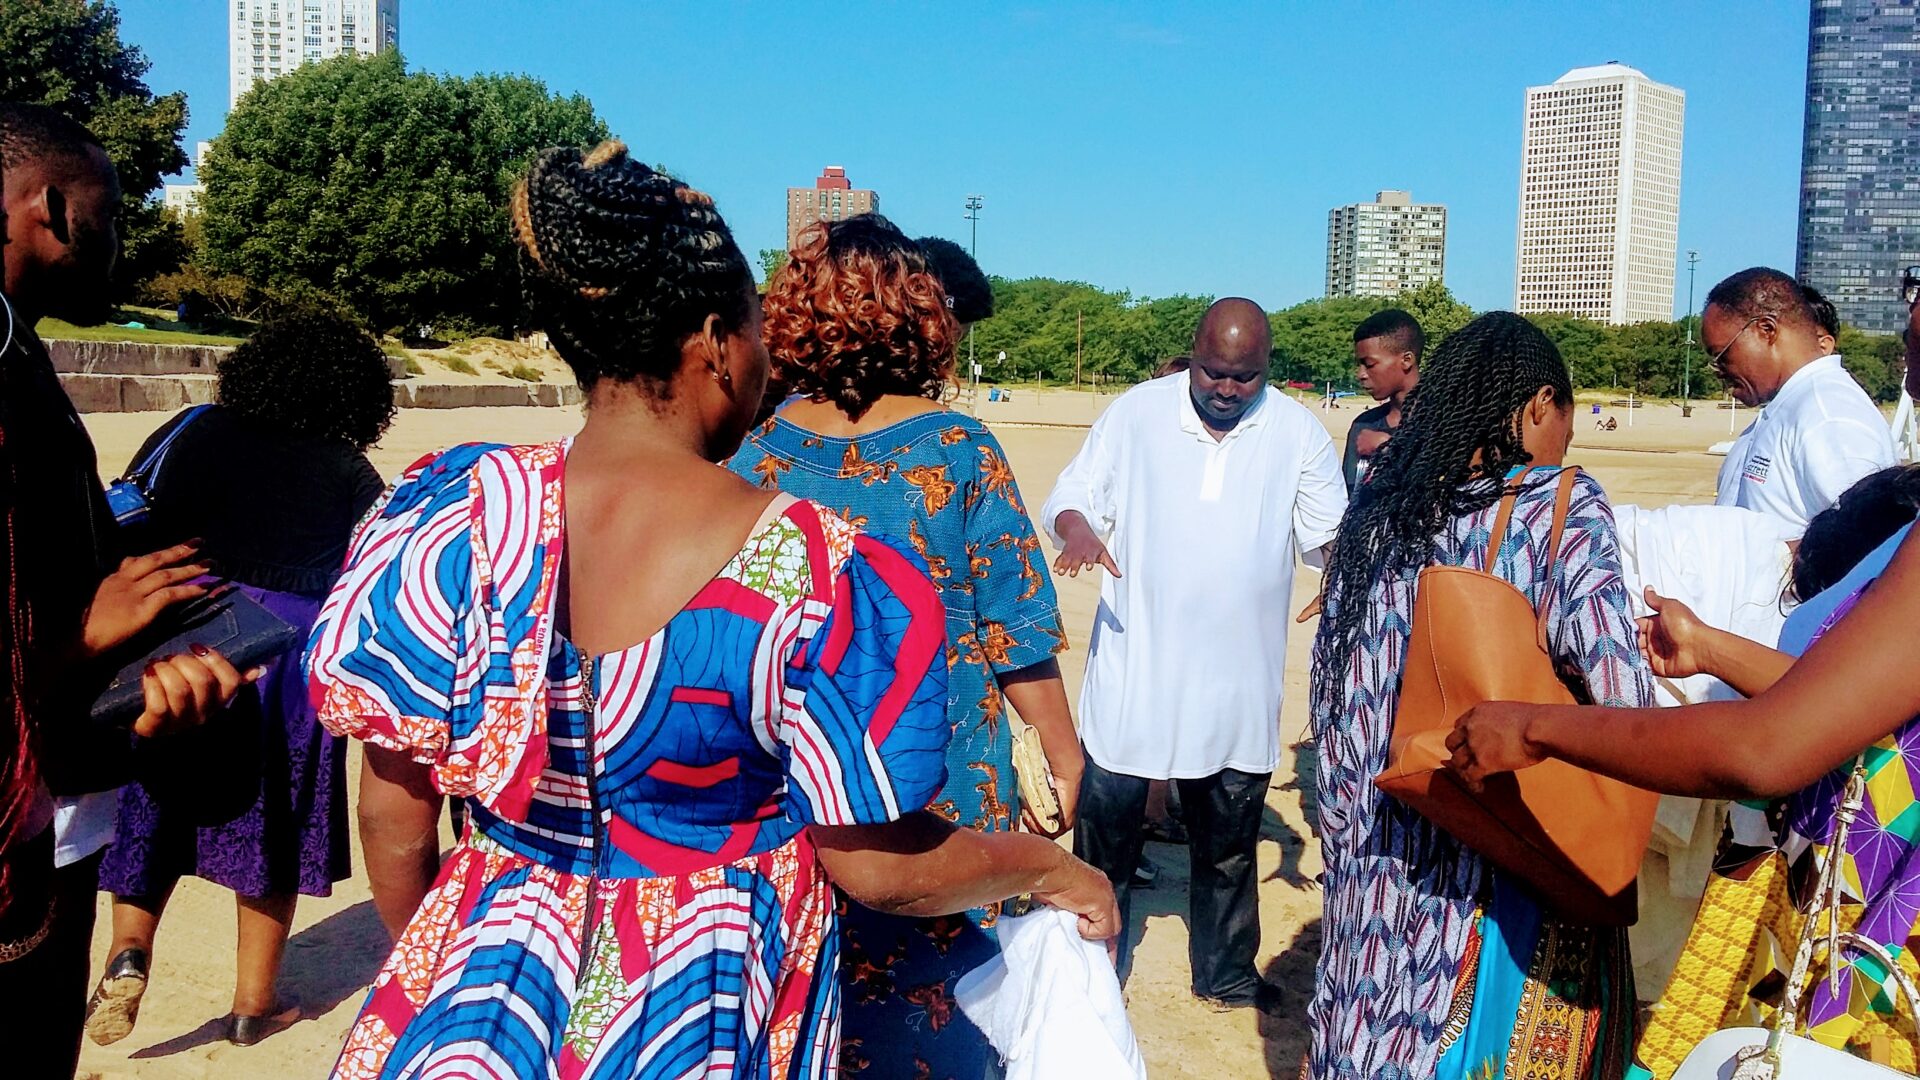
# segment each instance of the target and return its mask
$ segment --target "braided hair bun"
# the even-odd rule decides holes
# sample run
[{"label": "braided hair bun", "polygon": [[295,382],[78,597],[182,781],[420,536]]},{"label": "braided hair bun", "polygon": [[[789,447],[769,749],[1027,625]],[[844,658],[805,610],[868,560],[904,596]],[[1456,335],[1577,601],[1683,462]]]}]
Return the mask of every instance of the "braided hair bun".
[{"label": "braided hair bun", "polygon": [[709,196],[630,158],[625,144],[610,139],[588,153],[576,148],[554,148],[537,155],[514,191],[510,211],[525,302],[535,326],[545,331],[584,389],[591,390],[602,378],[643,383],[650,392],[662,395],[681,363],[681,344],[715,314],[729,333],[747,325],[753,284],[747,262]]},{"label": "braided hair bun", "polygon": [[1344,716],[1345,681],[1376,582],[1412,576],[1433,559],[1435,540],[1453,520],[1498,502],[1508,470],[1532,461],[1522,443],[1523,408],[1545,387],[1561,408],[1572,408],[1573,394],[1568,369],[1553,342],[1517,313],[1498,311],[1483,315],[1444,339],[1422,366],[1420,382],[1410,394],[1403,423],[1377,453],[1342,522],[1325,579],[1325,607],[1315,645],[1312,685],[1315,716]]}]

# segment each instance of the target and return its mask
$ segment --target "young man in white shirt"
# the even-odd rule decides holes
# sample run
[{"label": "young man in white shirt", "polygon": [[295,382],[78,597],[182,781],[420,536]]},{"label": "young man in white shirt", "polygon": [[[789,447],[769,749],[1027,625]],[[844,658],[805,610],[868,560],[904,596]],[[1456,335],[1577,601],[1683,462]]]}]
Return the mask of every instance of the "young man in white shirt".
[{"label": "young man in white shirt", "polygon": [[1041,518],[1061,552],[1055,569],[1070,575],[1097,565],[1106,569],[1080,705],[1081,733],[1087,755],[1075,852],[1108,875],[1125,914],[1140,853],[1149,780],[1177,782],[1187,824],[1191,862],[1190,953],[1193,993],[1217,1006],[1277,1009],[1278,991],[1260,979],[1253,962],[1259,941],[1255,853],[1268,784],[1280,756],[1279,723],[1295,553],[1311,559],[1333,538],[1347,502],[1338,451],[1312,412],[1268,385],[1271,339],[1265,311],[1248,299],[1216,302],[1200,322],[1188,371],[1137,386],[1108,407],[1056,485]]},{"label": "young man in white shirt", "polygon": [[1740,404],[1765,408],[1732,447],[1719,473],[1717,504],[1754,510],[1786,521],[1801,530],[1858,480],[1896,463],[1889,422],[1823,343],[1823,330],[1797,281],[1780,271],[1757,267],[1737,273],[1713,287],[1701,320],[1702,341],[1715,370]]}]

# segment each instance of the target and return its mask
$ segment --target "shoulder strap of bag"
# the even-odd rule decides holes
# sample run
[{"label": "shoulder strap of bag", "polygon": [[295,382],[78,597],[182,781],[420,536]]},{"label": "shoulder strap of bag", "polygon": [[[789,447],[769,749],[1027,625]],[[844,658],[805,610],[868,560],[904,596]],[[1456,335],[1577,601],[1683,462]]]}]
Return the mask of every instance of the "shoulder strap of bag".
[{"label": "shoulder strap of bag", "polygon": [[177,421],[172,429],[151,452],[134,465],[124,478],[139,485],[144,489],[147,482],[160,467],[173,444],[183,432],[211,406],[205,403],[191,408]]},{"label": "shoulder strap of bag", "polygon": [[1536,610],[1537,642],[1543,653],[1550,653],[1547,619],[1550,608],[1552,592],[1557,580],[1558,561],[1567,520],[1569,516],[1573,488],[1579,472],[1578,467],[1566,467],[1561,470],[1557,486],[1549,536],[1548,559],[1544,574],[1545,586]]},{"label": "shoulder strap of bag", "polygon": [[1532,470],[1531,466],[1522,468],[1516,476],[1506,483],[1505,490],[1492,525],[1484,564],[1486,572],[1493,573],[1518,497],[1526,477]]}]

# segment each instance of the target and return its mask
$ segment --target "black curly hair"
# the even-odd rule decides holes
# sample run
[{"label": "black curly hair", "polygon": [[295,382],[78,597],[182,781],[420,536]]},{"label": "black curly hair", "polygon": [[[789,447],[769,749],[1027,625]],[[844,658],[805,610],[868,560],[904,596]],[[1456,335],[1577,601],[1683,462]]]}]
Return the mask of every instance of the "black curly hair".
[{"label": "black curly hair", "polygon": [[1841,325],[1835,305],[1814,287],[1803,283],[1800,288],[1803,298],[1812,312],[1818,325],[1826,335],[1837,339],[1840,333]]},{"label": "black curly hair", "polygon": [[510,214],[521,272],[523,297],[535,326],[544,330],[583,388],[590,391],[603,379],[638,383],[655,396],[663,396],[680,364],[680,347],[715,314],[729,335],[748,324],[755,286],[746,260],[710,197],[633,159],[622,142],[610,140],[587,152],[574,148],[548,149],[533,160],[513,193]]},{"label": "black curly hair", "polygon": [[1812,518],[1799,543],[1791,566],[1790,597],[1803,603],[1839,582],[1863,559],[1905,525],[1912,524],[1920,513],[1920,465],[1893,466],[1870,474],[1847,489],[1831,507]]},{"label": "black curly hair", "polygon": [[1357,326],[1353,334],[1355,344],[1378,338],[1388,339],[1399,351],[1412,353],[1417,364],[1425,350],[1425,335],[1419,323],[1410,313],[1400,309],[1388,308],[1370,315]]},{"label": "black curly hair", "polygon": [[1522,409],[1545,387],[1557,405],[1570,409],[1574,401],[1568,369],[1553,343],[1537,328],[1515,313],[1498,311],[1484,314],[1443,340],[1423,365],[1421,381],[1409,396],[1403,423],[1375,457],[1342,522],[1325,576],[1324,608],[1314,647],[1312,690],[1315,717],[1331,717],[1343,714],[1348,667],[1362,628],[1374,583],[1396,577],[1410,578],[1433,559],[1436,539],[1453,520],[1491,506],[1501,498],[1508,470],[1532,461],[1522,444]]},{"label": "black curly hair", "polygon": [[363,451],[379,441],[391,424],[396,412],[388,360],[377,341],[365,330],[343,315],[321,311],[295,311],[270,318],[218,365],[217,402],[234,413],[287,432],[312,438],[343,441]]},{"label": "black curly hair", "polygon": [[922,237],[915,241],[925,253],[932,272],[946,292],[949,309],[962,326],[979,322],[993,315],[994,299],[991,284],[972,255],[954,241],[939,237]]},{"label": "black curly hair", "polygon": [[1742,319],[1767,317],[1815,330],[1824,329],[1821,314],[1809,300],[1804,286],[1788,274],[1768,267],[1752,267],[1729,276],[1714,286],[1707,295],[1705,307],[1718,306]]}]

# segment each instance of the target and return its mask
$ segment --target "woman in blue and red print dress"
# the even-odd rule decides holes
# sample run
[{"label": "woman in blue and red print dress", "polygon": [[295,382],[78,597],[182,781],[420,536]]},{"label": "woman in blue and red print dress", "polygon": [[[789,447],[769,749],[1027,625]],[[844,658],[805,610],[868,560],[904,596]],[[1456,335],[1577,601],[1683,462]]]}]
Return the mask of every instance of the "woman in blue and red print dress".
[{"label": "woman in blue and red print dress", "polygon": [[[360,532],[312,639],[311,673],[323,723],[369,742],[360,816],[376,901],[391,926],[414,911],[345,1046],[337,1077],[812,1077],[829,1075],[839,1052],[838,934],[830,883],[885,909],[931,916],[1028,892],[1081,914],[1084,934],[1110,936],[1118,917],[1105,879],[1038,836],[985,837],[921,811],[943,783],[947,733],[943,617],[936,593],[914,555],[808,502],[769,495],[713,464],[735,450],[760,401],[768,365],[748,266],[709,199],[608,145],[539,155],[511,205],[528,306],[588,392],[588,422],[575,439],[534,447],[462,446],[416,465]],[[436,789],[468,799],[472,815],[463,840],[429,880]]]}]

